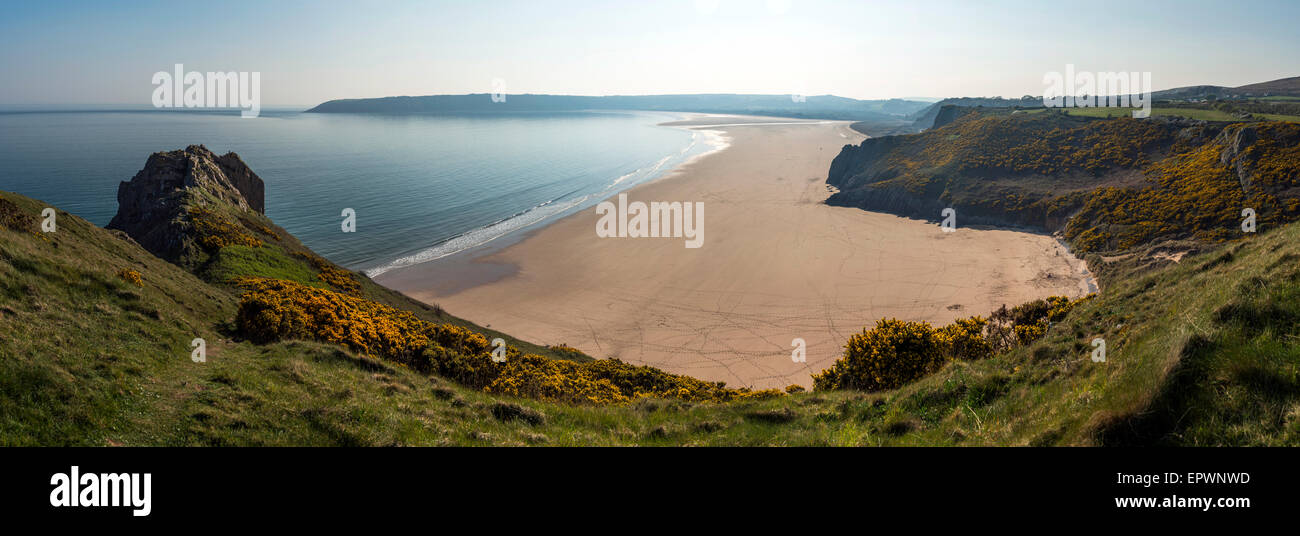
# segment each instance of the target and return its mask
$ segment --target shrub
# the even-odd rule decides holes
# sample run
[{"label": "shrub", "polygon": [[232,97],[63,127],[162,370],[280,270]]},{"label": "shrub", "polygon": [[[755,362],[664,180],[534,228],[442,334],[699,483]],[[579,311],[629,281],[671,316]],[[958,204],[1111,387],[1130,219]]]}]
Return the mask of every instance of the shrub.
[{"label": "shrub", "polygon": [[1005,305],[991,315],[986,328],[986,339],[991,344],[993,353],[1000,352],[1031,343],[1045,335],[1051,324],[1063,320],[1076,305],[1092,298],[1095,294],[1089,295],[1073,301],[1064,296],[1053,296],[1019,305],[1009,310]]},{"label": "shrub", "polygon": [[882,319],[871,329],[851,337],[846,345],[844,356],[829,369],[813,377],[815,390],[852,389],[876,391],[897,388],[936,371],[947,361],[951,351],[950,342],[927,322],[911,322],[894,319]]},{"label": "shrub", "polygon": [[228,220],[212,210],[196,205],[191,205],[188,210],[188,214],[196,235],[198,243],[210,251],[215,251],[231,245],[241,245],[255,248],[264,245],[261,240],[244,232],[244,228]]},{"label": "shrub", "polygon": [[235,283],[245,290],[236,317],[237,330],[258,343],[288,339],[309,339],[344,345],[358,352],[392,360],[422,372],[433,373],[474,388],[493,393],[581,404],[621,404],[648,397],[721,402],[782,396],[777,390],[730,389],[720,382],[708,382],[691,377],[672,374],[651,367],[631,365],[614,359],[583,363],[551,359],[510,348],[505,362],[494,362],[490,356],[491,347],[484,336],[461,327],[424,321],[408,312],[354,296],[288,281],[262,278],[242,278]]},{"label": "shrub", "polygon": [[544,414],[536,410],[524,407],[517,404],[497,401],[492,407],[491,410],[492,415],[499,421],[506,422],[517,420],[522,421],[534,426],[540,425],[544,424],[546,419]]},{"label": "shrub", "polygon": [[938,330],[939,335],[949,346],[949,358],[953,359],[974,360],[993,356],[993,347],[984,336],[983,333],[988,321],[981,317],[977,316],[958,320]]},{"label": "shrub", "polygon": [[548,346],[547,348],[559,355],[563,356],[567,359],[579,359],[587,356],[581,350],[571,347],[566,344],[561,343],[561,344]]},{"label": "shrub", "polygon": [[1052,323],[1061,321],[1075,305],[1094,296],[1090,295],[1078,300],[1055,296],[1026,303],[1008,310],[1004,305],[987,319],[978,316],[956,320],[950,324],[937,329],[925,322],[911,322],[894,319],[882,319],[873,328],[851,337],[846,345],[843,357],[826,370],[813,376],[815,390],[856,389],[870,391],[894,389],[933,373],[953,359],[969,360],[982,359],[1041,338]]},{"label": "shrub", "polygon": [[35,232],[36,219],[23,211],[14,203],[0,196],[0,225],[15,231]]},{"label": "shrub", "polygon": [[516,396],[576,403],[603,404],[619,404],[627,402],[631,399],[608,379],[594,375],[589,367],[571,361],[553,360],[532,354],[527,354],[514,358],[508,358],[501,366],[500,374],[482,390],[488,392]]},{"label": "shrub", "polygon": [[411,313],[371,301],[328,290],[316,288],[288,281],[262,278],[241,278],[235,283],[245,290],[236,318],[237,327],[251,339],[261,342],[288,339],[313,339],[347,346],[361,353],[380,356],[411,364],[431,345],[470,355],[489,351],[488,341],[480,335],[455,326],[434,324],[423,321]]},{"label": "shrub", "polygon": [[341,268],[318,256],[312,254],[300,252],[293,254],[308,261],[318,272],[318,278],[323,282],[341,291],[356,294],[360,292],[359,284],[351,272]]},{"label": "shrub", "polygon": [[120,278],[127,282],[142,288],[143,284],[141,274],[137,271],[125,268],[118,271],[117,274]]},{"label": "shrub", "polygon": [[[1292,221],[1300,217],[1300,204],[1295,196],[1299,185],[1294,172],[1300,161],[1300,124],[1270,122],[1266,123],[1228,125],[1215,139],[1199,145],[1176,143],[1167,155],[1142,167],[1147,180],[1142,184],[1126,188],[1104,187],[1093,190],[1078,213],[1064,228],[1065,236],[1079,252],[1122,250],[1164,238],[1183,237],[1206,241],[1221,241],[1238,237],[1242,207],[1250,207],[1256,210],[1259,225],[1263,226]],[[1253,142],[1238,146],[1248,128]]]}]

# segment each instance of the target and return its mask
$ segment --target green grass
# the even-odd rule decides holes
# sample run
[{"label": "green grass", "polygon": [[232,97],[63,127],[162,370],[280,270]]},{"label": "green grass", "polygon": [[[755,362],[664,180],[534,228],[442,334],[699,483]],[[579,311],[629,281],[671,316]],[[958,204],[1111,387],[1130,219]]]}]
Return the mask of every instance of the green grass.
[{"label": "green grass", "polygon": [[1281,121],[1300,122],[1300,116],[1292,115],[1276,114],[1258,113],[1254,113],[1253,116],[1265,118],[1274,121]]},{"label": "green grass", "polygon": [[[1230,114],[1217,110],[1181,108],[1169,108],[1155,107],[1151,109],[1151,116],[1170,116],[1211,121],[1239,121]],[[1070,108],[1065,111],[1070,115],[1077,116],[1107,118],[1132,117],[1132,112],[1137,109],[1113,107],[1098,107],[1094,108]]]},{"label": "green grass", "polygon": [[[898,390],[877,393],[813,392],[760,401],[720,404],[647,399],[622,407],[572,406],[490,395],[321,343],[293,341],[264,345],[233,341],[228,328],[238,300],[230,287],[210,284],[81,219],[60,212],[59,232],[42,236],[0,228],[0,445],[1054,445],[1059,444],[1270,445],[1300,442],[1300,225],[1276,229],[1166,267],[1131,272],[1116,268],[1101,297],[1080,304],[1036,343],[981,361],[951,363],[937,373]],[[375,288],[363,277],[363,290],[434,319],[446,314]],[[205,337],[209,354],[206,363],[191,362],[189,340]],[[1108,361],[1094,364],[1090,358],[1094,336],[1107,339]],[[130,285],[115,274],[124,267],[141,272],[145,286]],[[44,204],[6,193],[25,212],[37,215]],[[259,256],[242,251],[231,258],[255,264]]]},{"label": "green grass", "polygon": [[[1231,114],[1218,110],[1208,109],[1154,107],[1151,111],[1151,116],[1168,116],[1210,121],[1242,121]],[[1097,107],[1095,108],[1071,108],[1064,110],[1070,115],[1088,117],[1109,118],[1132,117],[1133,108],[1105,107]],[[1265,118],[1271,120],[1300,122],[1300,116],[1257,113],[1253,117]]]},{"label": "green grass", "polygon": [[248,276],[284,279],[320,288],[329,288],[318,277],[317,272],[303,262],[289,257],[279,248],[265,246],[257,248],[236,245],[223,248],[204,269],[204,278],[210,281],[228,281],[237,277]]}]

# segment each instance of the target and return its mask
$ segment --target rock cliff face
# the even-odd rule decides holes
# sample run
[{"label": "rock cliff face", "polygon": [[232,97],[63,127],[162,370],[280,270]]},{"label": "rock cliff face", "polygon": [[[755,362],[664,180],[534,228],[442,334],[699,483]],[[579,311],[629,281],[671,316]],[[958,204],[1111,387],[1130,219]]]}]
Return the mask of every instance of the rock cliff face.
[{"label": "rock cliff face", "polygon": [[[1257,126],[1248,126],[1238,129],[1228,129],[1221,133],[1214,142],[1224,147],[1220,155],[1220,164],[1228,168],[1236,177],[1243,192],[1250,194],[1262,191],[1269,193],[1276,193],[1268,190],[1283,190],[1283,195],[1295,195],[1296,180],[1294,168],[1290,170],[1291,180],[1282,184],[1269,183],[1261,185],[1254,184],[1260,169],[1261,159],[1267,159],[1279,148],[1292,148],[1300,146],[1300,129],[1292,128],[1268,128]],[[1281,166],[1274,164],[1273,169],[1284,169],[1289,166]],[[1294,161],[1285,163],[1293,165]]]},{"label": "rock cliff face", "polygon": [[[964,224],[1024,227],[1045,231],[1057,231],[1081,207],[1088,191],[1107,186],[1124,187],[1144,184],[1145,179],[1135,161],[1161,158],[1178,134],[1191,125],[1155,119],[1142,123],[1149,128],[1134,127],[1138,123],[1126,123],[1128,130],[1112,132],[1101,121],[1052,113],[1029,114],[1007,109],[944,106],[936,119],[938,126],[916,135],[868,139],[856,146],[845,146],[830,165],[827,182],[839,190],[826,203],[937,221],[945,207],[956,208]],[[1102,150],[1106,145],[1131,149]]]},{"label": "rock cliff face", "polygon": [[131,180],[120,183],[117,195],[119,210],[107,227],[123,231],[146,249],[162,258],[174,261],[179,257],[192,237],[187,212],[189,203],[206,195],[246,211],[264,212],[264,183],[234,152],[219,156],[201,145],[192,145],[183,150],[153,153],[144,166]]},{"label": "rock cliff face", "polygon": [[1118,251],[1163,240],[1217,241],[1240,238],[1243,208],[1254,209],[1260,226],[1274,226],[1300,219],[1300,123],[1274,121],[1226,123],[1157,117],[1146,119],[1092,119],[1048,111],[1031,112],[986,110],[967,111],[945,125],[914,135],[867,139],[858,145],[846,145],[832,162],[826,182],[838,189],[826,203],[938,221],[944,207],[957,210],[959,225],[976,224],[1023,227],[1051,232],[1060,231],[1078,251]]}]

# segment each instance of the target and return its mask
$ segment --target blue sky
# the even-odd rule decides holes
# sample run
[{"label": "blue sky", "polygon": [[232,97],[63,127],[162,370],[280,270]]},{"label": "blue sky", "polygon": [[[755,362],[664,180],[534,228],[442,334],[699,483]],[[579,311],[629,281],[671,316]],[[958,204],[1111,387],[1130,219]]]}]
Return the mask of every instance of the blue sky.
[{"label": "blue sky", "polygon": [[713,92],[831,94],[860,98],[1041,95],[1045,71],[1062,71],[1068,62],[1089,71],[1151,71],[1155,89],[1197,84],[1238,85],[1300,75],[1300,1],[1091,2],[933,1],[672,0],[623,2],[520,1],[388,2],[356,1],[84,2],[5,0],[0,25],[0,104],[149,104],[152,73],[183,63],[187,71],[261,71],[263,105],[309,105],[335,98],[491,92],[493,78],[505,80],[507,92],[597,95]]}]

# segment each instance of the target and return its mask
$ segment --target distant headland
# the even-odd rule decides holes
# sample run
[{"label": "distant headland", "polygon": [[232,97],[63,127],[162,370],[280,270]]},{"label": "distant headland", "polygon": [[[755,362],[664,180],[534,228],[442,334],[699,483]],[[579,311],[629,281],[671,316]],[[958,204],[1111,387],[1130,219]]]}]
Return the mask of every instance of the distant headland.
[{"label": "distant headland", "polygon": [[481,94],[463,95],[400,96],[377,98],[331,100],[309,109],[307,113],[446,113],[524,111],[633,110],[759,115],[817,119],[871,121],[901,120],[907,116],[930,106],[929,102],[898,99],[862,100],[830,95],[808,96],[785,94],[766,95],[722,94],[652,95],[630,96],[588,96],[521,94]]}]

